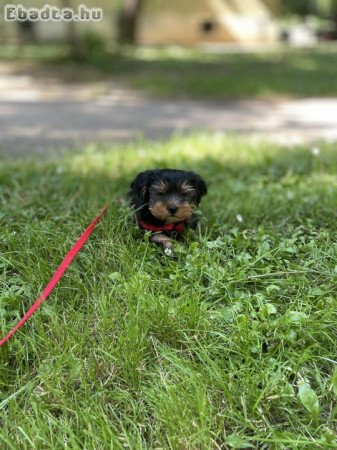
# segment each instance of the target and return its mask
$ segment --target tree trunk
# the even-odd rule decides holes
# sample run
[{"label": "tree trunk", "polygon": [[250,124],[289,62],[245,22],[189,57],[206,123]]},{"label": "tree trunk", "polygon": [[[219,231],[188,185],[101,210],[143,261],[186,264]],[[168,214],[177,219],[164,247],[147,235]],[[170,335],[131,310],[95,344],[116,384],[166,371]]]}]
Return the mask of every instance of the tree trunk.
[{"label": "tree trunk", "polygon": [[142,0],[123,0],[122,7],[119,15],[118,26],[118,41],[123,44],[135,44],[137,40],[137,29],[138,21],[142,3]]},{"label": "tree trunk", "polygon": [[[81,60],[85,58],[85,47],[83,42],[80,36],[78,35],[76,27],[76,23],[70,20],[67,24],[67,40],[71,46],[72,52],[75,59]],[[74,5],[72,4],[72,0],[62,0],[62,8],[69,8],[74,9]]]}]

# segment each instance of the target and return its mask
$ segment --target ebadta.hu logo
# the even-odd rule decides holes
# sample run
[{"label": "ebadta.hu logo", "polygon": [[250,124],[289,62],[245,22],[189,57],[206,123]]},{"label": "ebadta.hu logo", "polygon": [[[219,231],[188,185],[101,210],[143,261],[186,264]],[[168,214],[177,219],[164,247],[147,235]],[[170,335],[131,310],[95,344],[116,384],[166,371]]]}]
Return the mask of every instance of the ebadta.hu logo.
[{"label": "ebadta.hu logo", "polygon": [[83,4],[78,6],[77,10],[69,7],[59,8],[56,6],[47,4],[40,8],[31,7],[27,8],[20,4],[6,4],[3,13],[3,20],[7,22],[24,22],[28,21],[33,22],[46,22],[75,21],[79,22],[98,21],[103,20],[103,12],[102,8],[90,8]]}]

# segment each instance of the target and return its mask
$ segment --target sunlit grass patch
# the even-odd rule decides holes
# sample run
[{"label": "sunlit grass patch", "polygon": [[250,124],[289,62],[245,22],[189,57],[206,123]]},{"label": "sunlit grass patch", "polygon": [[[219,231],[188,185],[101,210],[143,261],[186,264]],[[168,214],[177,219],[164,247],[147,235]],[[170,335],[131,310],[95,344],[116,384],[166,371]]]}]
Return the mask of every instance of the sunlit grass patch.
[{"label": "sunlit grass patch", "polygon": [[[337,272],[336,221],[337,161],[336,146],[321,144],[318,151],[305,146],[288,148],[215,134],[171,138],[168,142],[145,142],[107,149],[91,146],[54,160],[0,161],[0,323],[3,336],[34,300],[74,241],[104,203],[111,202],[108,212],[51,296],[31,320],[1,351],[0,380],[1,438],[3,448],[107,448],[284,448],[336,448],[336,329],[337,313],[336,282]],[[154,167],[189,168],[201,174],[209,183],[209,193],[202,202],[200,230],[186,233],[186,242],[177,248],[178,260],[172,261],[140,235],[132,220],[132,212],[125,202],[129,184],[138,171]]]}]

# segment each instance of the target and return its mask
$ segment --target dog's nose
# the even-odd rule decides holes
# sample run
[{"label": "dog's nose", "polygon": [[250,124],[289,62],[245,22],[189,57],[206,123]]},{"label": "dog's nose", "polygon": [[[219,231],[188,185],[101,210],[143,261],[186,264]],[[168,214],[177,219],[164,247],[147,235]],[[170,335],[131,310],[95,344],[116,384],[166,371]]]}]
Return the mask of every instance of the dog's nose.
[{"label": "dog's nose", "polygon": [[178,208],[179,207],[169,207],[167,208],[169,212],[169,213],[173,215],[174,214],[177,212]]}]

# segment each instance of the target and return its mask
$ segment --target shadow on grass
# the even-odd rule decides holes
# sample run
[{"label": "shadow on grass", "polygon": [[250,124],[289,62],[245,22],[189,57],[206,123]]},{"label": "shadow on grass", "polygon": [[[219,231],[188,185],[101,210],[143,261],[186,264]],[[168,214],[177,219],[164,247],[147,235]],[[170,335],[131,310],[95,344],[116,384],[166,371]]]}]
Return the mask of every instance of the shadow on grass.
[{"label": "shadow on grass", "polygon": [[[237,97],[304,96],[333,96],[337,94],[337,90],[335,81],[337,74],[335,61],[336,47],[329,47],[301,50],[285,49],[260,53],[225,53],[217,54],[185,49],[118,48],[111,52],[101,50],[90,53],[85,61],[77,63],[72,60],[66,47],[44,48],[26,46],[17,53],[17,58],[38,64],[42,73],[68,81],[85,80],[85,73],[90,79],[110,77],[130,83],[134,87],[141,89],[150,94],[176,97],[187,96],[199,98],[205,97],[216,98]],[[8,54],[3,50],[1,55],[3,59],[13,60],[12,51]]]},{"label": "shadow on grass", "polygon": [[[205,216],[205,223],[217,230],[229,226],[250,227],[260,224],[267,224],[272,227],[298,224],[308,219],[316,227],[336,227],[336,207],[335,203],[337,162],[335,147],[326,145],[321,147],[321,154],[315,155],[308,147],[286,148],[261,143],[248,146],[245,140],[221,138],[219,142],[211,135],[192,138],[173,138],[168,144],[157,142],[150,143],[146,142],[114,149],[96,150],[89,146],[87,152],[75,151],[53,161],[32,159],[4,162],[1,176],[2,209],[2,221],[21,220],[27,222],[28,218],[42,220],[46,216],[52,220],[52,216],[62,217],[65,211],[68,218],[72,209],[86,220],[107,201],[112,203],[110,211],[118,217],[120,202],[125,199],[129,184],[139,171],[151,168],[166,167],[194,170],[205,178],[209,186],[209,192],[202,205]],[[243,223],[238,222],[237,216],[242,216]]]},{"label": "shadow on grass", "polygon": [[335,96],[337,91],[334,81],[336,74],[336,70],[333,61],[333,53],[321,51],[311,50],[307,51],[293,51],[247,54],[197,54],[191,58],[183,58],[167,57],[148,59],[139,57],[137,54],[127,57],[123,54],[115,63],[102,60],[97,62],[103,69],[122,77],[133,86],[151,94],[178,97],[188,96],[198,98],[232,98],[287,96]]}]

